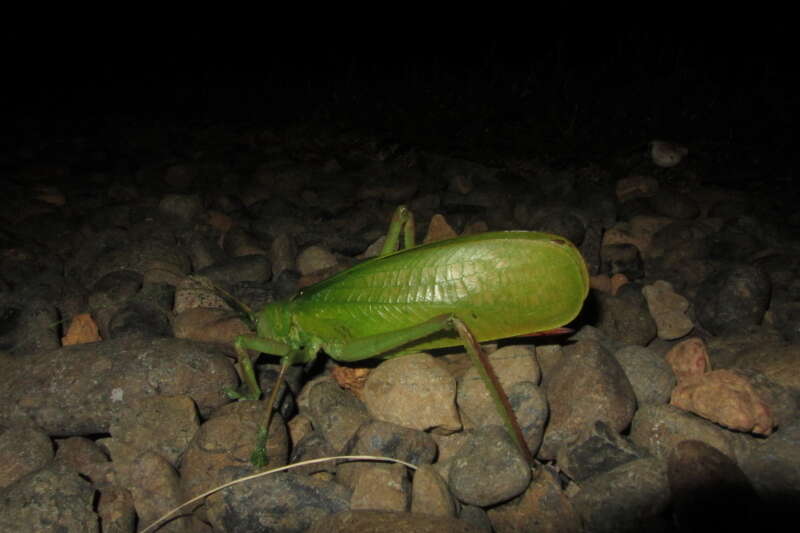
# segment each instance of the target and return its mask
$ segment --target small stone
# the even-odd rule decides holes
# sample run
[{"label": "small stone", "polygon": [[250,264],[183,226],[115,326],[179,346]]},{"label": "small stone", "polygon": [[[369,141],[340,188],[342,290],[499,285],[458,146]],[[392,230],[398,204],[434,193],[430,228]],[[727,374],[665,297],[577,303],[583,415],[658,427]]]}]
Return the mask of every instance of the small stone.
[{"label": "small stone", "polygon": [[[246,483],[240,483],[209,496],[206,500],[206,517],[216,531],[270,531],[292,533],[306,532],[314,523],[325,523],[325,533],[337,530],[330,525],[331,515],[348,510],[351,495],[349,490],[334,481],[317,479],[291,472],[281,472],[251,480]],[[236,473],[242,474],[244,469],[240,467]]]},{"label": "small stone", "polygon": [[[596,342],[609,352],[613,353],[626,345],[611,338],[601,330],[590,325],[585,325],[567,339],[570,341]],[[544,358],[539,356],[543,370],[547,368],[544,362]]]},{"label": "small stone", "polygon": [[585,531],[596,532],[645,531],[655,531],[660,517],[668,507],[670,502],[670,491],[665,460],[650,457],[635,460],[587,480],[581,486],[580,490],[570,501],[582,519]]},{"label": "small stone", "polygon": [[464,521],[455,518],[441,517],[405,512],[373,511],[344,511],[316,522],[307,533],[359,533],[363,532],[376,533],[482,533],[482,531]]},{"label": "small stone", "polygon": [[354,482],[353,492],[350,501],[350,510],[404,511],[408,509],[410,497],[410,486],[406,472],[406,467],[400,464],[376,464],[372,463],[360,470],[358,475]]},{"label": "small stone", "polygon": [[654,237],[660,230],[673,222],[671,218],[648,215],[637,215],[631,218],[629,222],[619,222],[604,232],[602,240],[602,245],[621,244],[627,243],[635,246],[644,257],[648,257],[650,254]]},{"label": "small stone", "polygon": [[525,444],[530,452],[535,455],[539,449],[543,440],[545,426],[549,417],[549,407],[543,389],[532,382],[524,381],[513,384],[507,391],[508,398],[521,430]]},{"label": "small stone", "polygon": [[[298,463],[304,461],[334,457],[340,454],[325,439],[321,433],[316,431],[310,431],[297,440],[292,435],[292,451],[289,462],[291,464]],[[336,461],[327,461],[327,460],[293,468],[292,471],[299,474],[312,475],[319,473],[326,473],[332,475],[337,473]],[[293,421],[299,418],[306,418],[302,415],[298,415],[289,421],[290,429]],[[346,482],[341,479],[341,476],[337,476],[337,481],[346,486]],[[339,469],[345,466],[340,464]]]},{"label": "small stone", "polygon": [[492,425],[482,427],[474,431],[471,437],[453,457],[448,477],[452,492],[461,502],[479,506],[490,506],[510,499],[522,493],[530,483],[531,469],[504,428]]},{"label": "small stone", "polygon": [[202,201],[198,195],[193,194],[189,195],[177,194],[167,194],[160,201],[158,208],[161,213],[171,217],[185,224],[191,223],[201,215],[203,211]]},{"label": "small stone", "polygon": [[232,315],[231,311],[223,309],[217,309],[198,307],[199,308],[188,309],[175,316],[173,320],[173,331],[176,338],[190,339],[205,342],[210,342],[224,344],[232,344],[238,336],[252,334],[252,332],[240,318]]},{"label": "small stone", "polygon": [[478,506],[461,504],[458,514],[459,520],[464,521],[474,528],[469,530],[477,533],[493,533],[494,531],[490,520],[485,510]]},{"label": "small stone", "polygon": [[671,348],[666,355],[666,359],[678,381],[699,376],[711,370],[711,364],[704,340],[697,337],[693,337],[680,342]]},{"label": "small stone", "polygon": [[414,472],[413,479],[411,505],[411,512],[434,516],[455,517],[456,511],[456,503],[446,483],[431,465],[422,465]]},{"label": "small stone", "polygon": [[363,391],[370,372],[370,368],[345,366],[334,363],[331,366],[331,375],[340,387],[353,393],[359,400],[363,400]]},{"label": "small stone", "polygon": [[664,358],[658,355],[648,348],[634,345],[622,347],[614,353],[614,357],[621,365],[635,393],[638,407],[650,403],[663,404],[668,402],[676,381],[675,376]]},{"label": "small stone", "polygon": [[256,237],[239,227],[232,229],[225,234],[223,245],[224,250],[232,257],[239,257],[251,255],[266,255],[267,253],[263,245]]},{"label": "small stone", "polygon": [[670,340],[682,337],[690,332],[695,326],[686,314],[689,307],[689,301],[674,291],[671,284],[661,279],[650,285],[643,286],[642,293],[646,299],[650,313],[656,324],[659,338]]},{"label": "small stone", "polygon": [[612,294],[611,284],[611,280],[607,274],[599,274],[590,277],[590,287],[608,294]]},{"label": "small stone", "polygon": [[[63,435],[82,435],[107,432],[113,420],[128,400],[152,395],[157,391],[165,395],[188,395],[195,401],[202,416],[207,416],[214,408],[229,402],[221,388],[235,386],[237,382],[236,372],[226,356],[208,344],[173,338],[118,338],[101,342],[76,345],[36,354],[3,369],[0,375],[0,403],[6,407],[0,411],[0,424],[32,421],[48,434]],[[59,394],[42,394],[41,390],[55,390]]]},{"label": "small stone", "polygon": [[[460,379],[458,385],[457,402],[465,424],[469,427],[475,427],[490,424],[503,424],[488,389],[475,366],[470,366]],[[541,378],[539,368],[535,358],[535,348],[526,346],[515,345],[502,348],[490,354],[488,359],[503,389],[507,392],[517,383],[525,381],[537,384]]]},{"label": "small stone", "polygon": [[592,431],[581,436],[578,441],[570,443],[560,449],[556,461],[562,471],[573,480],[580,482],[613,469],[628,462],[641,458],[644,454],[622,436],[610,430],[606,423],[599,421],[592,426]]},{"label": "small stone", "polygon": [[565,355],[557,364],[545,385],[547,397],[550,407],[550,415],[539,457],[545,459],[554,459],[560,447],[577,439],[597,420],[605,421],[613,431],[620,432],[628,426],[635,411],[635,394],[620,364],[598,342],[582,341],[565,348]]},{"label": "small stone", "polygon": [[56,439],[57,449],[55,459],[69,465],[79,473],[89,478],[98,486],[101,482],[91,473],[108,464],[108,458],[102,451],[95,441],[84,437],[69,437],[62,439]]},{"label": "small stone", "polygon": [[208,224],[213,228],[224,234],[230,231],[235,225],[234,220],[227,214],[214,210],[208,210],[206,214]]},{"label": "small stone", "polygon": [[469,432],[460,431],[458,432],[445,435],[433,433],[431,435],[437,445],[438,450],[437,459],[437,465],[447,461],[460,449],[469,438]]},{"label": "small stone", "polygon": [[173,312],[178,315],[188,309],[201,308],[207,308],[230,309],[224,299],[215,292],[213,282],[206,277],[200,276],[192,276],[182,280],[176,287],[173,309]]},{"label": "small stone", "polygon": [[383,421],[373,420],[363,425],[359,430],[355,438],[355,442],[351,452],[360,455],[373,455],[393,457],[416,465],[431,464],[436,456],[436,445],[431,435],[426,432],[396,425]]},{"label": "small stone", "polygon": [[456,383],[452,376],[428,354],[419,353],[391,359],[383,362],[371,372],[364,389],[364,400],[371,415],[378,420],[383,420],[407,427],[423,430],[432,430],[447,433],[459,430],[462,426],[455,404],[456,392]]},{"label": "small stone", "polygon": [[670,402],[674,406],[694,413],[731,429],[763,435],[770,435],[775,424],[768,406],[764,403],[746,377],[729,370],[722,369],[712,371],[694,378],[682,380],[674,390]]},{"label": "small stone", "polygon": [[641,175],[634,175],[618,180],[616,184],[616,194],[618,201],[622,203],[635,198],[650,197],[656,194],[659,188],[659,183],[654,177]]},{"label": "small stone", "polygon": [[644,269],[638,248],[632,244],[624,243],[618,244],[610,244],[601,246],[601,269],[610,275],[623,274],[630,280],[637,280],[644,277]]},{"label": "small stone", "polygon": [[732,368],[734,373],[748,380],[758,396],[768,408],[775,425],[779,428],[789,424],[795,420],[800,412],[800,396],[795,391],[776,382],[757,371],[748,369]]},{"label": "small stone", "polygon": [[581,525],[580,518],[570,500],[560,487],[556,474],[541,467],[535,472],[533,481],[522,495],[508,502],[503,503],[489,509],[488,514],[493,530],[497,533],[511,533],[530,530],[532,524],[535,524],[537,533],[579,533],[583,531]]},{"label": "small stone", "polygon": [[744,451],[737,441],[734,433],[726,430],[715,424],[670,405],[654,405],[650,404],[639,409],[633,419],[629,438],[636,444],[645,448],[652,454],[665,460],[673,448],[680,442],[684,440],[700,440],[729,456],[738,458]]},{"label": "small stone", "polygon": [[75,471],[63,464],[52,462],[48,466],[31,473],[3,491],[3,496],[0,500],[0,531],[20,531],[23,526],[25,531],[71,533],[99,533],[98,518],[93,509],[95,491],[89,482],[81,478]]},{"label": "small stone", "polygon": [[[181,459],[180,468],[180,479],[184,496],[188,499],[235,478],[238,474],[251,473],[250,457],[254,449],[258,428],[264,423],[265,401],[242,401],[228,404],[214,412],[211,418],[205,421],[195,435]],[[268,434],[266,452],[270,467],[285,466],[288,456],[288,436],[283,418],[276,411],[273,415]]]},{"label": "small stone", "polygon": [[131,399],[111,426],[109,431],[113,438],[121,440],[142,451],[152,451],[160,455],[175,467],[200,426],[199,420],[194,402],[187,396],[167,396],[157,395],[138,399]]},{"label": "small stone", "polygon": [[297,252],[294,240],[287,233],[281,233],[274,238],[270,250],[270,256],[272,263],[272,269],[273,279],[277,278],[282,272],[295,270]]},{"label": "small stone", "polygon": [[[436,455],[436,444],[430,434],[422,431],[396,425],[388,422],[375,420],[365,423],[351,440],[352,445],[347,447],[347,453],[354,455],[365,455],[389,457],[420,465],[432,463]],[[346,462],[337,467],[337,479],[346,486],[353,487],[361,471],[373,465],[366,462]]]},{"label": "small stone", "polygon": [[[145,294],[141,293],[128,302],[111,317],[108,323],[106,335],[107,339],[116,339],[128,337],[174,337],[169,315],[166,310],[155,302],[149,300]],[[172,288],[168,284],[164,288]]]},{"label": "small stone", "polygon": [[40,469],[53,459],[53,445],[49,437],[44,433],[32,427],[12,427],[0,430],[0,489],[8,486],[30,473]]},{"label": "small stone", "polygon": [[795,417],[792,421],[782,426],[751,453],[738,462],[755,487],[760,497],[765,501],[767,509],[797,509],[797,503],[800,499],[800,445],[800,420]]},{"label": "small stone", "polygon": [[74,316],[66,333],[62,340],[62,346],[95,342],[102,340],[100,336],[97,324],[88,313],[84,313]]},{"label": "small stone", "polygon": [[431,219],[425,238],[423,240],[423,244],[454,238],[458,236],[455,230],[449,224],[443,215],[439,214],[435,214]]},{"label": "small stone", "polygon": [[466,225],[462,233],[464,236],[468,235],[472,235],[484,233],[489,230],[488,224],[484,220],[479,220]]},{"label": "small stone", "polygon": [[136,525],[136,514],[132,496],[129,490],[121,488],[111,487],[101,489],[97,504],[97,513],[103,526],[103,532],[116,533],[135,531]]},{"label": "small stone", "polygon": [[776,383],[796,392],[800,392],[800,344],[772,344],[761,347],[754,347],[740,352],[737,357],[733,366],[737,368],[755,370]]},{"label": "small stone", "polygon": [[660,140],[654,140],[650,142],[650,154],[654,164],[662,168],[670,168],[678,165],[688,154],[688,148],[677,143]]},{"label": "small stone", "polygon": [[548,206],[536,209],[528,222],[526,229],[559,235],[565,238],[577,246],[581,246],[584,240],[586,233],[586,227],[582,218],[571,208],[556,206]]},{"label": "small stone", "polygon": [[563,350],[561,344],[542,344],[537,346],[536,351],[536,358],[541,371],[543,384],[547,382],[558,362],[563,356]]},{"label": "small stone", "polygon": [[760,268],[748,265],[741,265],[732,267],[705,281],[699,289],[695,302],[699,322],[707,329],[717,335],[734,332],[748,326],[760,324],[769,304],[771,285],[769,278]]},{"label": "small stone", "polygon": [[617,295],[612,295],[596,292],[597,313],[598,317],[597,327],[610,338],[623,344],[647,345],[657,334],[656,324],[651,316],[645,299],[641,292],[639,284],[627,284],[620,289]]},{"label": "small stone", "polygon": [[61,344],[57,326],[59,322],[58,310],[52,303],[43,298],[35,297],[23,305],[18,321],[16,336],[19,340],[9,349],[11,353],[25,356],[59,348]]},{"label": "small stone", "polygon": [[617,273],[612,276],[610,281],[611,285],[611,289],[610,291],[612,295],[617,295],[622,287],[630,282],[630,281],[626,275],[621,273]]},{"label": "small stone", "polygon": [[[787,345],[784,339],[779,332],[768,326],[750,326],[722,337],[712,337],[707,339],[708,355],[714,368],[729,368],[734,367],[740,358],[745,366],[764,357],[769,358],[781,352],[783,348],[796,348],[800,345]],[[787,359],[791,360],[797,357],[789,354]]]},{"label": "small stone", "polygon": [[216,263],[203,269],[198,271],[195,277],[205,277],[213,283],[224,286],[241,282],[252,282],[263,283],[270,279],[272,271],[272,266],[268,258],[263,254],[250,254],[231,258],[225,261]]},{"label": "small stone", "polygon": [[338,263],[336,257],[329,251],[319,246],[311,246],[301,251],[297,258],[297,267],[299,271],[303,276],[307,276],[317,272],[336,267]]},{"label": "small stone", "polygon": [[724,530],[733,531],[759,527],[755,514],[760,502],[752,485],[733,459],[701,441],[687,440],[679,443],[671,453],[668,460],[668,475],[676,523],[684,531],[699,531]]},{"label": "small stone", "polygon": [[350,393],[342,389],[332,380],[320,380],[306,384],[301,394],[300,406],[301,412],[311,419],[316,430],[320,432],[335,450],[339,451],[344,449],[362,425],[369,421],[370,417],[364,405]]},{"label": "small stone", "polygon": [[[146,452],[137,456],[131,466],[131,475],[126,487],[130,490],[139,520],[145,525],[150,524],[179,505],[183,503],[183,496],[180,486],[180,481],[176,472],[164,457],[154,452]],[[192,517],[178,516],[167,527],[174,531],[189,530]]]}]

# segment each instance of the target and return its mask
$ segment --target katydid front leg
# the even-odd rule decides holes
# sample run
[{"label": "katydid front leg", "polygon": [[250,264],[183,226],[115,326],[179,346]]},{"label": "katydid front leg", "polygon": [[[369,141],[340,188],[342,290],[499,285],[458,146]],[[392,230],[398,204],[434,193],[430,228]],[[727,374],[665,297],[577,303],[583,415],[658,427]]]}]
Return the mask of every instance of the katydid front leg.
[{"label": "katydid front leg", "polygon": [[235,340],[234,345],[237,355],[241,377],[246,387],[246,392],[238,391],[226,388],[225,393],[232,399],[237,399],[258,400],[261,395],[261,390],[256,377],[251,358],[247,352],[248,348],[260,352],[283,357],[287,355],[291,352],[291,347],[286,344],[281,342],[249,335],[240,335]]},{"label": "katydid front leg", "polygon": [[263,353],[281,356],[281,367],[270,394],[267,404],[267,409],[264,423],[259,426],[257,431],[255,448],[251,455],[251,463],[259,469],[269,464],[266,454],[266,446],[269,429],[273,415],[273,410],[285,380],[285,375],[288,369],[297,362],[303,360],[304,354],[302,350],[294,350],[287,344],[269,339],[243,335],[236,338],[235,345],[243,380],[249,390],[246,394],[226,389],[228,396],[237,399],[259,400],[261,394],[261,390],[255,375],[253,365],[247,350],[251,349]]}]

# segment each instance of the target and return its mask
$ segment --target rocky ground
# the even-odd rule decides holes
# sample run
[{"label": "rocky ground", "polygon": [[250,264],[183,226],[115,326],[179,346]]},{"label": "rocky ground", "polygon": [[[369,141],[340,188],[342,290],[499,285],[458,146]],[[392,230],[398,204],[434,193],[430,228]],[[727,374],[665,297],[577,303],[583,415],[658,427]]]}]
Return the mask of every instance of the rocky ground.
[{"label": "rocky ground", "polygon": [[[0,529],[135,532],[188,498],[253,471],[248,462],[264,402],[231,402],[222,391],[239,383],[231,340],[248,328],[201,280],[208,280],[257,309],[375,254],[395,206],[405,204],[416,214],[420,241],[491,230],[542,230],[566,236],[580,248],[590,269],[592,290],[570,336],[505,341],[486,346],[537,461],[530,470],[502,428],[480,381],[458,349],[339,368],[326,361],[294,371],[267,445],[272,466],[342,453],[396,457],[418,467],[376,463],[324,463],[245,482],[207,498],[161,531],[354,531],[368,523],[373,531],[522,531],[535,522],[537,531],[683,531],[748,525],[761,528],[795,512],[800,492],[800,243],[789,183],[777,172],[768,183],[732,173],[725,181],[708,148],[644,142],[621,155],[567,163],[506,153],[468,155],[392,142],[376,136],[311,126],[288,128],[175,123],[146,128],[132,122],[120,137],[63,136],[37,145],[21,144],[4,161],[2,226],[0,230],[0,431]],[[263,356],[257,365],[263,390],[271,390],[276,360]]]}]

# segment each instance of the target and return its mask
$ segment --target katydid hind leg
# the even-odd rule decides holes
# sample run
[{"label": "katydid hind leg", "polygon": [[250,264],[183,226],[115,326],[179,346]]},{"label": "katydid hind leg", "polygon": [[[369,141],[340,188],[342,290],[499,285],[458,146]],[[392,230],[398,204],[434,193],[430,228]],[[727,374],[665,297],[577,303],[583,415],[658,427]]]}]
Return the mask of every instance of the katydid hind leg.
[{"label": "katydid hind leg", "polygon": [[450,324],[451,314],[442,314],[416,325],[353,340],[342,346],[334,348],[322,345],[326,352],[334,358],[341,361],[353,362],[378,356],[438,332],[453,328]]},{"label": "katydid hind leg", "polygon": [[476,368],[492,398],[496,408],[509,434],[528,463],[532,466],[534,459],[525,441],[521,428],[508,398],[499,380],[483,350],[466,324],[456,317],[451,317],[452,326],[461,338],[472,362]]},{"label": "katydid hind leg", "polygon": [[379,334],[355,340],[340,348],[334,354],[332,350],[326,350],[336,359],[346,361],[356,361],[382,355],[387,352],[441,331],[454,330],[460,337],[472,362],[476,367],[491,396],[508,432],[526,460],[532,464],[533,458],[526,444],[520,427],[507,396],[479,344],[465,323],[453,315],[443,314],[411,327]]}]

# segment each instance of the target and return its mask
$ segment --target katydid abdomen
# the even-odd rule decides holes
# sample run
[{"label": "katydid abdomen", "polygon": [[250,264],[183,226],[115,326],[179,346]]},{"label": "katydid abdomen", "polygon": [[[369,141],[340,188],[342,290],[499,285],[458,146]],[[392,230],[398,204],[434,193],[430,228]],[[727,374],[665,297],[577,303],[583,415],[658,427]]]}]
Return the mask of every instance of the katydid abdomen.
[{"label": "katydid abdomen", "polygon": [[[384,333],[419,324],[439,315],[451,314],[461,319],[480,342],[549,330],[566,324],[578,315],[588,291],[588,276],[585,263],[577,249],[563,237],[537,232],[514,231],[487,233],[405,249],[367,261],[305,290],[287,305],[296,327],[325,340],[329,352],[348,341]],[[463,344],[454,331],[439,331],[425,338],[411,342],[381,355],[385,357]]]}]

